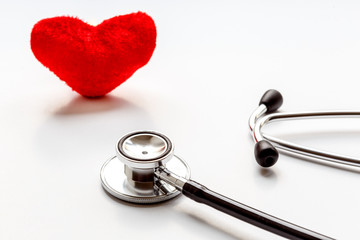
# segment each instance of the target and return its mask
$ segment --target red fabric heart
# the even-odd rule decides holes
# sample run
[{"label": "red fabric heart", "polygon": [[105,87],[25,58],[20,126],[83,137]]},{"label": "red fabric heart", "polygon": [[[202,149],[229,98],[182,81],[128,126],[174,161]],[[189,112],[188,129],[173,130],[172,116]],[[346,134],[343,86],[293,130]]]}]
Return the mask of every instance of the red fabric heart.
[{"label": "red fabric heart", "polygon": [[138,69],[143,66],[150,60],[156,45],[156,28],[153,19],[145,13],[139,12],[107,19],[97,26],[92,26],[76,18],[70,17],[58,17],[43,19],[34,25],[31,35],[31,48],[36,58],[46,67],[69,85],[75,91],[84,96],[91,97],[103,96],[124,82]]}]

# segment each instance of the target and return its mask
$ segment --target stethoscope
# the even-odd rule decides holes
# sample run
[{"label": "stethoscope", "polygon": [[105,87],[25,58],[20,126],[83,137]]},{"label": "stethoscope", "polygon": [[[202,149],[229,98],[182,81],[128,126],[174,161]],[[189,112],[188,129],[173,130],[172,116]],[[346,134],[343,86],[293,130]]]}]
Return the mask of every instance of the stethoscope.
[{"label": "stethoscope", "polygon": [[313,158],[324,161],[340,164],[359,167],[360,163],[359,159],[318,150],[311,148],[299,145],[271,136],[265,134],[260,130],[268,123],[275,121],[300,119],[311,118],[319,118],[340,117],[344,118],[351,117],[360,117],[360,111],[317,111],[285,113],[273,113],[283,104],[283,96],[277,91],[272,89],[265,92],[261,99],[258,107],[252,114],[249,119],[249,125],[254,141],[256,142],[254,150],[255,158],[259,165],[263,167],[270,167],[277,162],[279,155],[277,149],[281,150],[287,153],[294,154],[300,156]]},{"label": "stethoscope", "polygon": [[[101,169],[101,179],[104,189],[109,193],[115,197],[128,202],[140,204],[156,203],[172,199],[181,193],[193,200],[207,205],[241,220],[271,232],[290,239],[333,239],[328,237],[267,214],[231,199],[209,189],[202,185],[190,179],[190,170],[185,161],[173,154],[174,146],[169,138],[160,133],[149,131],[140,131],[127,134],[120,139],[116,145],[116,155],[105,162]],[[268,106],[270,110],[272,106]]]}]

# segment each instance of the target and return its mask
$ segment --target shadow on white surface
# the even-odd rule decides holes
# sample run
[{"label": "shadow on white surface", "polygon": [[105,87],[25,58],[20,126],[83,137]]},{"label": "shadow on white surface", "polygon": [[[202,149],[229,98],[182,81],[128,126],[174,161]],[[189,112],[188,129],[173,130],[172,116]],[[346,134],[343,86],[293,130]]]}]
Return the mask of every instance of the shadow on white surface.
[{"label": "shadow on white surface", "polygon": [[[322,151],[359,159],[360,161],[360,156],[355,156],[358,149],[355,145],[359,142],[360,136],[360,130],[350,130],[346,129],[340,130],[337,129],[324,131],[315,130],[311,131],[305,131],[292,133],[284,132],[283,128],[281,134],[276,134],[273,130],[272,133],[267,135],[299,145]],[[347,165],[339,163],[335,163],[321,159],[314,158],[284,151],[280,149],[278,149],[280,155],[278,161],[281,161],[281,155],[291,156],[290,157],[320,165],[354,173],[360,173],[360,169],[359,167]],[[277,174],[270,168],[267,169],[261,168],[258,173],[263,177],[272,178]],[[248,137],[252,139],[251,133]]]},{"label": "shadow on white surface", "polygon": [[64,106],[56,106],[56,102],[49,112],[45,120],[38,128],[35,136],[35,140],[38,156],[42,159],[58,159],[62,161],[72,161],[81,162],[88,164],[86,159],[93,158],[100,154],[102,159],[110,153],[115,153],[113,148],[118,138],[128,132],[141,129],[154,129],[154,123],[147,111],[133,103],[122,98],[112,96],[108,96],[97,99],[88,99],[77,95]]},{"label": "shadow on white surface", "polygon": [[214,229],[232,239],[241,240],[243,240],[248,239],[242,236],[240,236],[240,233],[239,233],[233,230],[235,229],[226,228],[222,225],[214,223],[216,222],[211,221],[207,218],[204,218],[206,217],[199,214],[196,214],[196,212],[184,211],[184,214],[193,219],[198,223],[201,224],[206,225],[212,229],[213,231]]},{"label": "shadow on white surface", "polygon": [[284,154],[284,155],[292,157],[302,161],[305,161],[320,165],[333,168],[340,170],[346,171],[359,174],[360,173],[360,169],[357,167],[341,164],[337,163],[333,163],[328,161],[323,160],[309,157],[305,156],[301,156],[297,154],[292,153],[284,152],[280,150],[280,154]]},{"label": "shadow on white surface", "polygon": [[138,204],[125,201],[119,199],[110,194],[102,187],[103,192],[107,195],[106,196],[110,198],[114,201],[120,204],[125,205],[129,207],[140,208],[153,208],[162,207],[173,204],[178,200],[181,195],[181,194],[172,199],[162,202],[157,203],[143,204]]},{"label": "shadow on white surface", "polygon": [[[357,129],[337,129],[336,128],[329,130],[318,130],[297,132],[292,134],[288,133],[284,134],[284,133],[276,137],[293,143],[299,145],[322,151],[331,153],[335,153],[339,155],[360,159],[359,157],[357,145],[359,143],[360,135],[360,131]],[[280,150],[280,154],[281,154],[310,162],[316,164],[341,170],[356,173],[360,173],[359,167],[336,163],[324,160],[301,155]],[[350,125],[345,127],[351,127]]]},{"label": "shadow on white surface", "polygon": [[81,96],[77,96],[72,99],[69,103],[62,107],[58,109],[55,113],[57,115],[83,114],[101,112],[130,107],[135,107],[126,100],[115,96],[107,95],[102,97],[96,98],[88,98]]},{"label": "shadow on white surface", "polygon": [[269,179],[276,180],[277,176],[275,171],[269,168],[259,168],[258,171],[260,175],[264,177]]},{"label": "shadow on white surface", "polygon": [[[148,204],[137,204],[123,201],[113,196],[106,191],[102,188],[104,194],[112,200],[120,204],[130,208],[140,208],[152,209],[160,207],[163,211],[166,208],[170,208],[171,212],[174,214],[168,216],[170,220],[168,221],[173,221],[173,215],[178,217],[179,224],[184,224],[184,220],[187,225],[191,226],[191,221],[188,222],[189,218],[209,229],[209,231],[214,231],[224,238],[227,239],[233,239],[240,240],[249,239],[245,235],[238,231],[233,228],[229,228],[225,223],[214,221],[214,219],[211,215],[211,217],[201,210],[197,211],[193,211],[196,207],[196,203],[189,203],[194,204],[194,208],[190,208],[186,207],[187,203],[181,202],[181,194],[173,199],[166,201],[158,203]],[[145,212],[142,214],[149,214],[149,212]]]},{"label": "shadow on white surface", "polygon": [[178,206],[177,210],[188,217],[194,220],[198,223],[207,227],[209,227],[209,230],[218,232],[222,235],[226,236],[226,239],[235,239],[240,240],[247,239],[249,238],[245,237],[245,233],[241,233],[240,231],[236,231],[234,228],[230,227],[224,223],[217,221],[211,216],[209,218],[209,215],[200,211],[196,211],[195,212],[193,208],[186,208],[182,206],[182,207]]}]

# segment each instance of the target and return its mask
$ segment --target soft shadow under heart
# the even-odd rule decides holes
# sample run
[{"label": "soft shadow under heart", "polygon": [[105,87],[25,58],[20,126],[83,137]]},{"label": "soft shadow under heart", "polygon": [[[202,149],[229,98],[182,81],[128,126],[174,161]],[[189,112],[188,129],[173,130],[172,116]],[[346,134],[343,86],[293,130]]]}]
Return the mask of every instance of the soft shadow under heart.
[{"label": "soft shadow under heart", "polygon": [[121,98],[109,95],[107,95],[99,98],[88,98],[81,96],[77,96],[71,100],[68,104],[58,109],[55,113],[57,115],[64,115],[83,114],[101,112],[108,111],[120,108],[128,108],[131,104],[127,101]]},{"label": "soft shadow under heart", "polygon": [[152,129],[156,129],[156,126],[146,110],[129,101],[123,99],[119,97],[109,96],[97,99],[89,99],[82,97],[76,97],[64,106],[56,109],[50,115],[39,127],[34,141],[37,149],[38,155],[37,159],[49,159],[70,163],[73,161],[83,162],[85,166],[90,159],[105,159],[110,154],[115,154],[113,149],[117,139],[126,133],[137,130]]}]

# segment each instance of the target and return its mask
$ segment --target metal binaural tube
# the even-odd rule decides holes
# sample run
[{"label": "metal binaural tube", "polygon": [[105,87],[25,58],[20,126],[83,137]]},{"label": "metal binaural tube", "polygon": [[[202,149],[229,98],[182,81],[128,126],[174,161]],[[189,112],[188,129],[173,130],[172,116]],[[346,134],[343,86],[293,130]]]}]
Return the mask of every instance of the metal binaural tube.
[{"label": "metal binaural tube", "polygon": [[[267,109],[265,105],[264,104],[260,104],[251,115],[248,121],[249,129],[250,127],[251,132],[253,131],[257,120],[267,112]],[[254,137],[253,134],[252,136]]]},{"label": "metal binaural tube", "polygon": [[299,145],[267,135],[262,133],[261,129],[268,123],[275,121],[288,120],[308,119],[327,118],[337,118],[360,117],[360,111],[310,111],[306,112],[286,113],[276,113],[267,115],[256,121],[255,126],[253,130],[253,136],[255,141],[259,142],[263,140],[266,140],[272,143],[277,148],[289,153],[292,153],[297,155],[309,157],[347,165],[351,166],[360,167],[360,159],[328,152],[324,151],[320,151],[315,149]]}]

